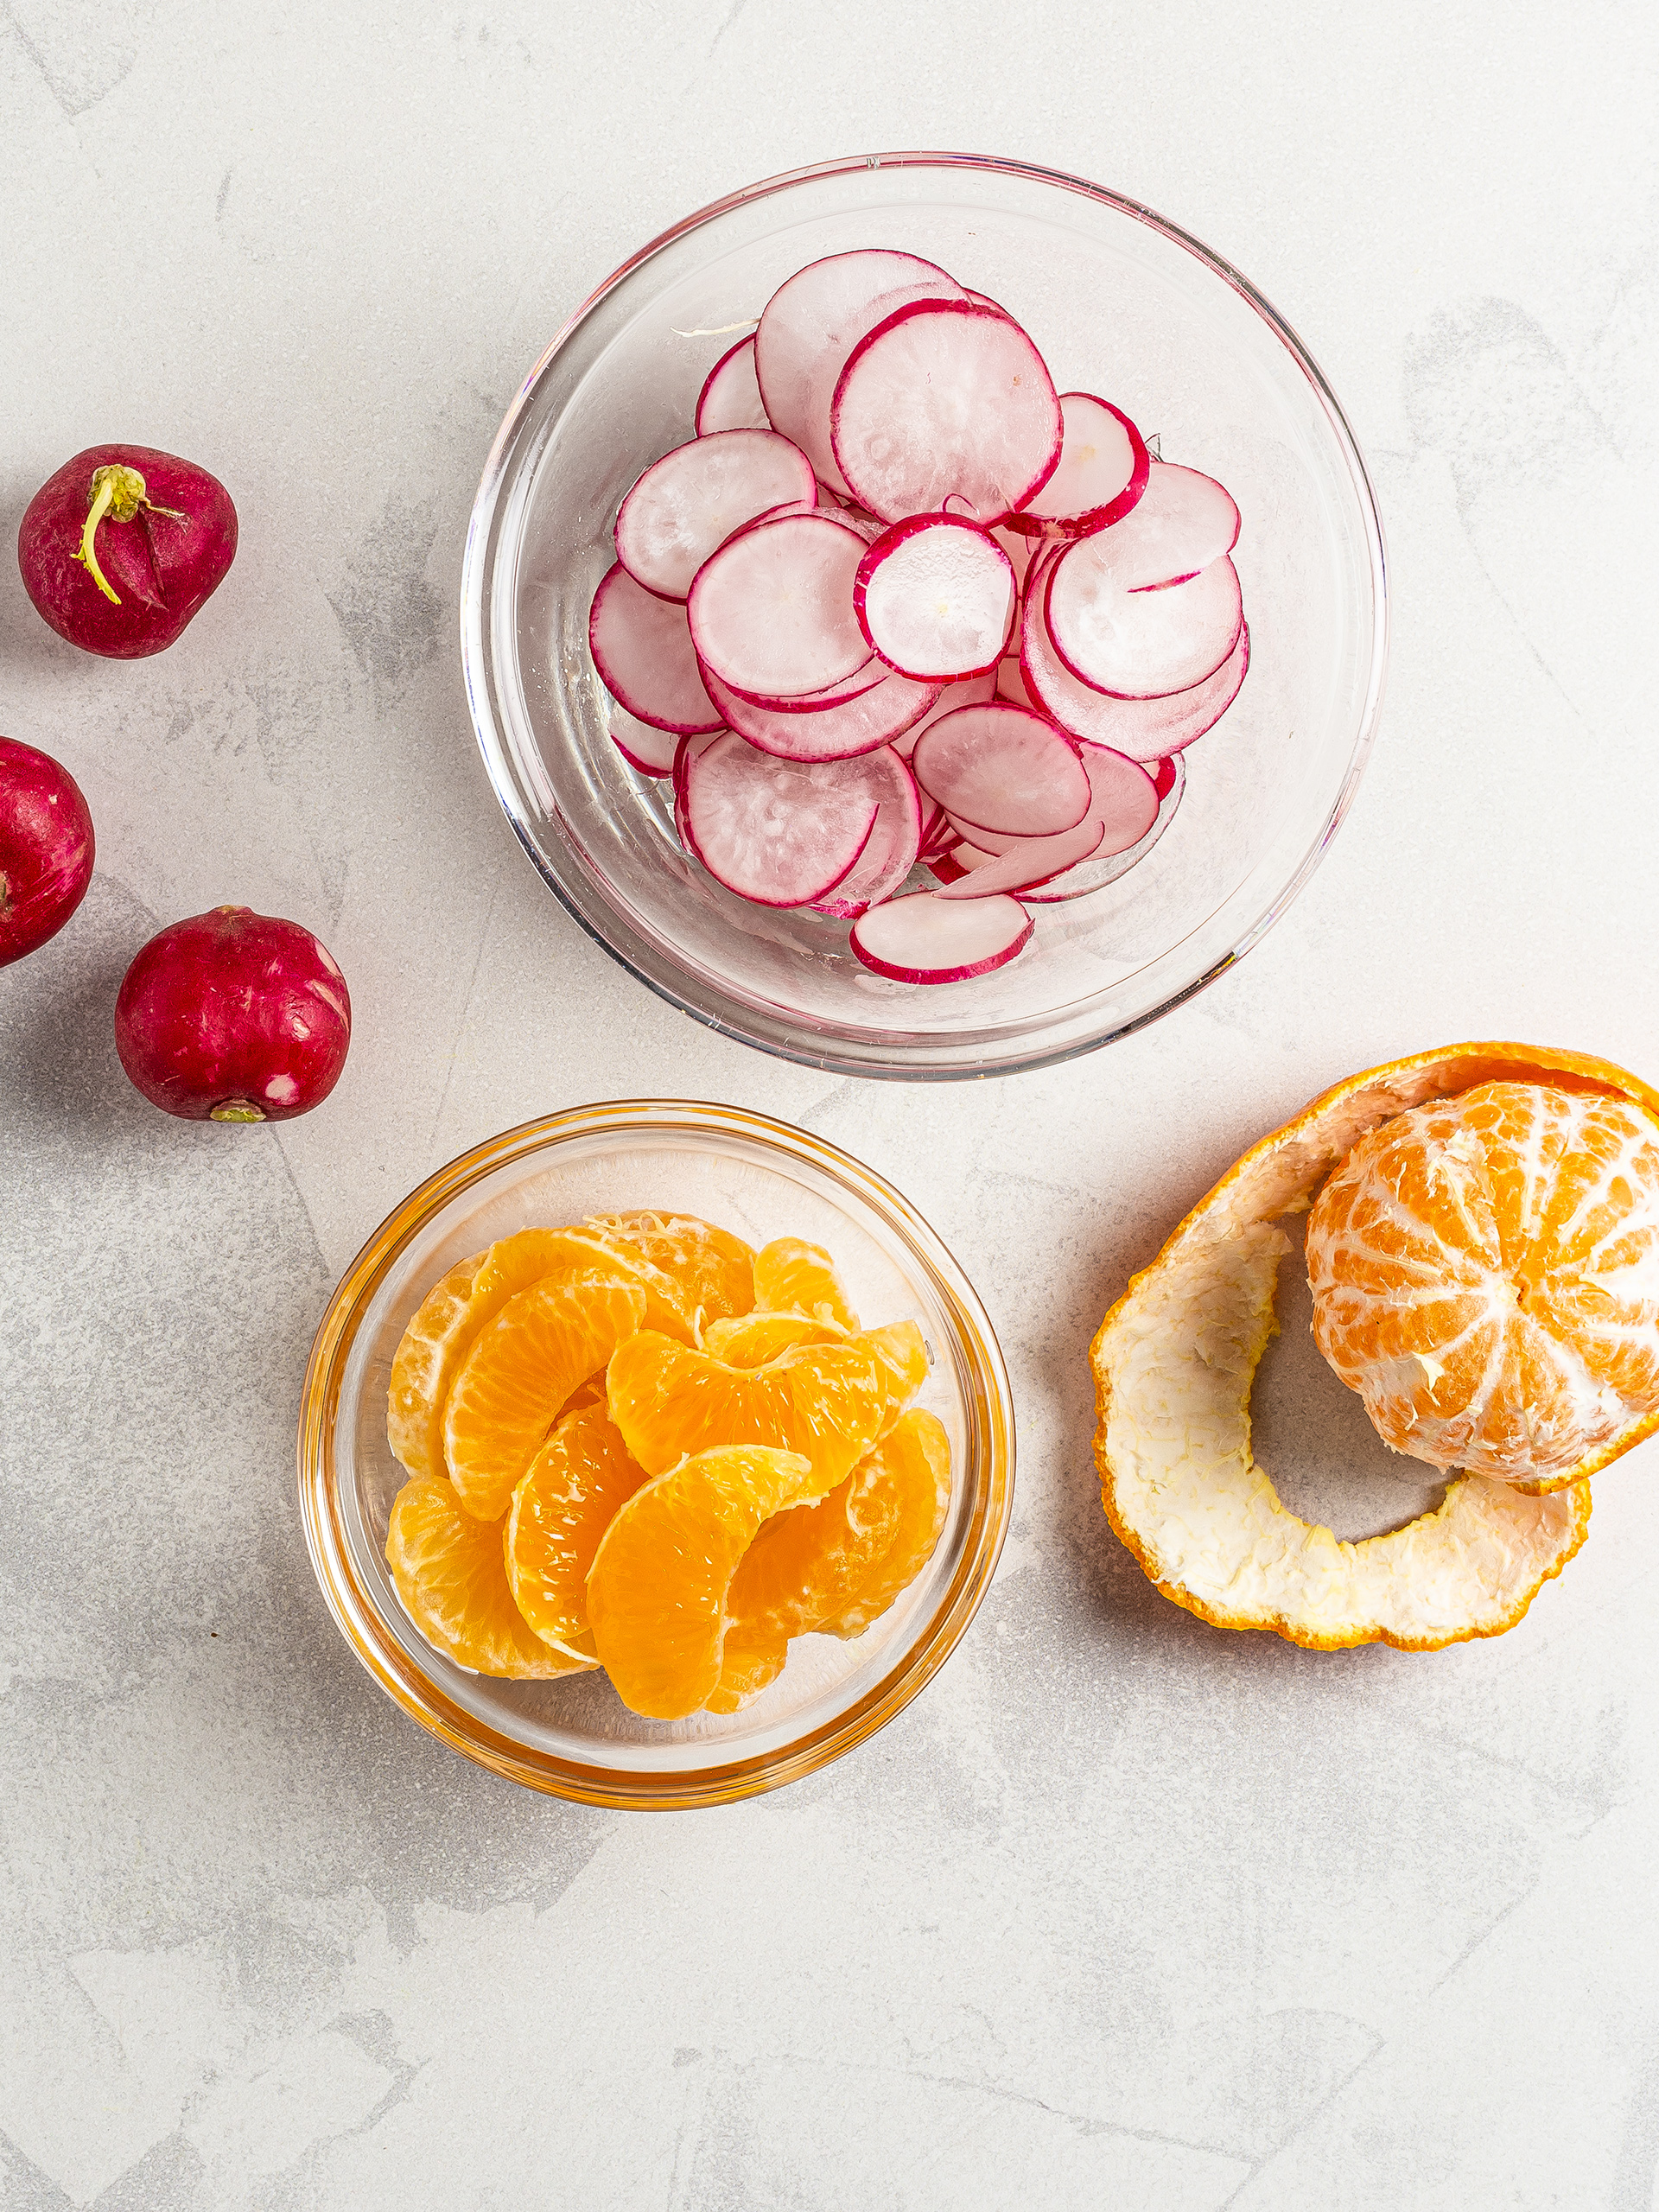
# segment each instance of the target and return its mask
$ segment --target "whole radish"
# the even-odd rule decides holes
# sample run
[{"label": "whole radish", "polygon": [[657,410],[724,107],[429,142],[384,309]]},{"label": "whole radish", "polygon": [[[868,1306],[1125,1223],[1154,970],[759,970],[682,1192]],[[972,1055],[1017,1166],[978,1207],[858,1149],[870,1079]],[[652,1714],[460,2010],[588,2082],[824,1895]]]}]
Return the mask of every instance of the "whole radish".
[{"label": "whole radish", "polygon": [[349,996],[341,970],[319,939],[297,924],[226,905],[165,928],[140,950],[124,978],[115,1008],[115,1036],[121,1063],[136,1087],[155,1105],[181,1118],[238,1122],[289,1120],[311,1109],[329,1095],[346,1062],[352,1027]]},{"label": "whole radish", "polygon": [[70,772],[48,754],[20,741],[0,736],[0,967],[33,952],[61,929],[84,898],[93,872],[95,845],[92,820],[83,795]]},{"label": "whole radish", "polygon": [[189,461],[145,447],[110,444],[88,448],[64,465],[41,488],[24,513],[18,536],[18,563],[29,596],[47,623],[72,644],[105,657],[133,658],[157,652],[175,640],[224,578],[238,547],[238,517],[227,491],[213,476]]}]

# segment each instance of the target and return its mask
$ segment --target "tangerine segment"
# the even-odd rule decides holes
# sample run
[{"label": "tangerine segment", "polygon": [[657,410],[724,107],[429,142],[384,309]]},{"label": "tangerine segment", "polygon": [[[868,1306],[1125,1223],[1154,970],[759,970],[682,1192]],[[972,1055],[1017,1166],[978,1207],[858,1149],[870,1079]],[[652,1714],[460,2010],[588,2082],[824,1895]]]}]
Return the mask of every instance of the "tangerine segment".
[{"label": "tangerine segment", "polygon": [[645,1295],[634,1282],[593,1276],[549,1278],[511,1299],[474,1342],[455,1377],[444,1418],[446,1461],[462,1505],[482,1520],[498,1521],[552,1427],[555,1418],[577,1387],[606,1366],[619,1344],[633,1337],[645,1315]]},{"label": "tangerine segment", "polygon": [[588,1580],[588,1608],[598,1654],[625,1705],[647,1717],[676,1719],[698,1710],[718,1683],[728,1621],[725,1602],[732,1576],[764,1521],[820,1487],[811,1463],[803,1455],[751,1443],[720,1446],[695,1454],[640,1489],[619,1510],[601,1541]]},{"label": "tangerine segment", "polygon": [[403,1605],[426,1639],[461,1665],[484,1675],[511,1679],[547,1679],[592,1667],[593,1661],[555,1650],[531,1632],[513,1600],[504,1564],[500,1529],[464,1511],[448,1480],[427,1476],[409,1480],[393,1502],[385,1554]]},{"label": "tangerine segment", "polygon": [[766,1364],[795,1344],[845,1341],[849,1333],[835,1323],[818,1320],[794,1312],[754,1312],[739,1317],[716,1319],[704,1328],[701,1347],[729,1366],[748,1368]]},{"label": "tangerine segment", "polygon": [[886,1417],[887,1394],[880,1362],[867,1344],[858,1342],[794,1344],[764,1366],[744,1370],[647,1331],[619,1344],[607,1376],[610,1413],[634,1458],[652,1474],[661,1474],[684,1457],[721,1444],[757,1444],[801,1452],[811,1460],[819,1495],[842,1479],[879,1433]]},{"label": "tangerine segment", "polygon": [[737,1568],[726,1600],[730,1620],[718,1686],[706,1701],[710,1712],[735,1712],[783,1671],[789,1642],[849,1604],[877,1561],[890,1549],[899,1522],[900,1499],[887,1475],[880,1446],[844,1480],[817,1503],[796,1505],[766,1522]]},{"label": "tangerine segment", "polygon": [[505,1526],[504,1552],[508,1586],[521,1613],[538,1638],[575,1662],[598,1663],[586,1603],[586,1581],[597,1546],[615,1513],[647,1479],[600,1404],[563,1416],[516,1488]]},{"label": "tangerine segment", "polygon": [[1311,1214],[1306,1244],[1316,1341],[1338,1375],[1361,1395],[1373,1422],[1389,1446],[1441,1468],[1452,1466],[1541,1491],[1571,1483],[1580,1460],[1659,1408],[1659,1123],[1632,1102],[1505,1080],[1403,1113],[1362,1139],[1325,1185]]},{"label": "tangerine segment", "polygon": [[[1476,1475],[1452,1483],[1440,1509],[1393,1533],[1350,1544],[1286,1511],[1251,1448],[1249,1397],[1255,1369],[1272,1331],[1278,1261],[1289,1246],[1273,1222],[1305,1206],[1325,1176],[1371,1129],[1424,1103],[1498,1079],[1543,1080],[1592,1096],[1622,1096],[1659,1110],[1659,1096],[1622,1071],[1589,1057],[1516,1045],[1482,1043],[1441,1048],[1346,1079],[1249,1151],[1195,1207],[1107,1316],[1091,1346],[1100,1419],[1095,1445],[1110,1524],[1164,1595],[1217,1626],[1269,1630],[1306,1647],[1331,1649],[1377,1641],[1418,1650],[1504,1632],[1586,1540],[1591,1504],[1587,1482],[1541,1498]],[[1636,1440],[1630,1433],[1580,1464],[1582,1476]]]},{"label": "tangerine segment", "polygon": [[912,1319],[862,1332],[857,1340],[868,1344],[876,1357],[887,1400],[887,1413],[882,1427],[888,1429],[925,1381],[930,1369],[927,1348],[919,1325]]},{"label": "tangerine segment", "polygon": [[869,1564],[838,1609],[824,1606],[817,1624],[819,1632],[849,1639],[862,1633],[918,1576],[937,1547],[948,1512],[951,1487],[950,1440],[941,1422],[931,1413],[914,1408],[901,1414],[891,1432],[875,1447],[859,1472],[870,1482],[872,1497],[892,1502],[894,1519],[891,1539]]},{"label": "tangerine segment", "polygon": [[860,1324],[833,1260],[825,1249],[794,1237],[781,1237],[764,1246],[754,1260],[755,1306],[764,1311],[799,1313],[816,1319],[832,1321],[847,1330],[855,1331]]},{"label": "tangerine segment", "polygon": [[753,1250],[741,1238],[696,1217],[643,1211],[590,1217],[586,1227],[608,1243],[630,1248],[680,1287],[687,1311],[703,1325],[713,1319],[747,1314],[754,1305]]}]

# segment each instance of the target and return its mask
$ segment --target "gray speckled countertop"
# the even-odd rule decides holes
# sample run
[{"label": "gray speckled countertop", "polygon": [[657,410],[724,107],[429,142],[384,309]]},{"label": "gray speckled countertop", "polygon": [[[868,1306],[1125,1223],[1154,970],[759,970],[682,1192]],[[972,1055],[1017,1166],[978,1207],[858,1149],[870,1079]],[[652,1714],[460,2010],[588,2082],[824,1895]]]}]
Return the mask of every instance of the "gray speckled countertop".
[{"label": "gray speckled countertop", "polygon": [[[997,2206],[1322,2212],[1653,2207],[1659,2133],[1657,1446],[1605,1475],[1587,1548],[1508,1637],[1433,1656],[1315,1653],[1209,1629],[1158,1597],[1109,1533],[1096,1503],[1085,1342],[1127,1274],[1243,1145],[1345,1071],[1453,1036],[1522,1036],[1659,1071],[1654,654],[1659,32],[1647,7],[957,6],[769,0],[205,8],[175,0],[10,0],[0,8],[3,522],[71,452],[120,435],[195,456],[232,485],[244,531],[230,581],[174,650],[128,667],[77,656],[0,573],[0,727],[67,760],[95,810],[100,874],[74,925],[0,983],[0,2206],[7,2212],[476,2212],[513,2205],[696,2212]],[[519,378],[572,305],[641,240],[741,181],[853,148],[933,143],[1009,153],[1095,177],[1149,202],[1244,268],[1305,336],[1347,405],[1377,480],[1394,559],[1395,649],[1381,742],[1347,826],[1294,911],[1236,973],[1132,1042],[1039,1077],[938,1090],[830,1081],[715,1038],[639,988],[562,914],[518,853],[480,769],[459,680],[453,613],[467,511],[489,439]],[[811,1126],[890,1175],[954,1245],[1002,1333],[1022,1422],[1014,1526],[992,1595],[941,1679],[871,1745],[805,1784],[723,1813],[633,1818],[539,1801],[441,1750],[377,1692],[334,1631],[310,1576],[295,1504],[291,1437],[308,1341],[337,1272],[410,1185],[480,1136],[563,1103],[652,1091],[741,1100]],[[357,1042],[329,1106],[276,1132],[170,1123],[126,1087],[108,1029],[122,967],[159,923],[232,898],[317,927],[351,978]],[[1338,1433],[1340,1389],[1294,1354],[1269,1380],[1292,1495],[1321,1503],[1293,1440]]]}]

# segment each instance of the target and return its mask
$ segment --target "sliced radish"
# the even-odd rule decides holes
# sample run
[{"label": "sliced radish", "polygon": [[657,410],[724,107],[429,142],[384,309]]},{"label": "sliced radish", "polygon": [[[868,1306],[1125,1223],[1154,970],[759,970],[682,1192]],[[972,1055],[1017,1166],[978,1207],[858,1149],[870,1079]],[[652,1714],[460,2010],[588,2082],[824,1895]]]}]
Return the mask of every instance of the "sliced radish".
[{"label": "sliced radish", "polygon": [[899,982],[931,984],[964,980],[992,971],[1014,959],[1030,939],[1033,926],[1030,916],[1014,899],[1004,897],[952,902],[938,893],[919,893],[893,899],[873,907],[853,924],[850,946],[860,961],[876,973]]},{"label": "sliced radish", "polygon": [[688,736],[678,740],[671,775],[674,824],[683,847],[695,857],[695,850],[685,817],[685,787],[690,762],[705,752],[727,733],[718,731],[714,733]]},{"label": "sliced radish", "polygon": [[1014,836],[1045,836],[1071,828],[1088,814],[1092,797],[1089,777],[1073,745],[1049,721],[1026,709],[995,701],[987,705],[966,707],[944,716],[920,736],[912,754],[912,769],[923,789],[958,822]]},{"label": "sliced radish", "polygon": [[1109,403],[1087,393],[1069,393],[1059,397],[1065,432],[1060,459],[1051,478],[1010,523],[1011,529],[1033,536],[1076,537],[1117,523],[1137,505],[1146,488],[1152,463],[1143,439],[1130,418]]},{"label": "sliced radish", "polygon": [[1041,714],[1046,710],[1033,696],[1024,677],[1019,656],[1016,652],[1000,660],[995,675],[995,696],[1007,702]]},{"label": "sliced radish", "polygon": [[619,706],[613,706],[609,717],[610,736],[623,757],[637,772],[654,778],[671,775],[678,747],[684,741],[673,734],[649,725]]},{"label": "sliced radish", "polygon": [[854,607],[864,635],[877,655],[899,672],[924,681],[952,681],[991,671],[1001,655],[1013,620],[1016,594],[1013,564],[991,534],[975,524],[941,514],[914,516],[888,529],[871,544],[860,563],[854,588]]},{"label": "sliced radish", "polygon": [[656,596],[631,576],[620,562],[608,571],[595,592],[589,616],[590,649],[602,681],[618,702],[637,718],[659,729],[682,734],[716,730],[722,721],[702,683],[683,605]]},{"label": "sliced radish", "polygon": [[1166,759],[1205,734],[1224,715],[1241,689],[1249,664],[1250,641],[1248,626],[1242,626],[1233,651],[1214,672],[1186,690],[1147,699],[1115,698],[1083,683],[1061,661],[1048,637],[1039,603],[1029,608],[1022,632],[1022,669],[1036,702],[1070,734],[1087,744],[1107,747],[1134,760],[1149,762]]},{"label": "sliced radish", "polygon": [[948,497],[963,501],[987,526],[1022,508],[1047,480],[1060,456],[1062,425],[1058,400],[1040,356],[1027,334],[1002,315],[965,301],[913,303],[899,308],[859,341],[841,373],[831,406],[832,443],[842,475],[859,503],[889,522],[923,512],[943,512]]},{"label": "sliced radish", "polygon": [[838,493],[848,489],[836,461],[830,438],[830,408],[836,380],[851,349],[872,326],[873,303],[918,286],[930,298],[962,298],[962,289],[946,272],[918,257],[895,251],[867,248],[811,263],[785,283],[766,304],[755,334],[754,356],[759,386],[771,423],[806,451],[822,479]]},{"label": "sliced radish", "polygon": [[1152,461],[1143,496],[1121,520],[1090,536],[1070,565],[1076,589],[1087,589],[1086,577],[1128,591],[1154,590],[1190,580],[1234,549],[1240,528],[1239,510],[1229,493],[1214,479],[1176,464]]},{"label": "sliced radish", "polygon": [[634,579],[662,597],[683,601],[700,567],[741,525],[781,508],[815,508],[818,491],[810,464],[797,447],[772,429],[738,429],[701,435],[662,457],[644,473],[620,505],[614,530],[618,556]]},{"label": "sliced radish", "polygon": [[1016,516],[992,528],[991,534],[1007,555],[1014,569],[1017,588],[1023,594],[1028,571],[1038,548],[1034,535],[1022,534],[1018,526],[1020,518]]},{"label": "sliced radish", "polygon": [[837,918],[852,919],[898,891],[917,861],[920,842],[921,809],[917,786],[904,763],[887,747],[868,756],[868,766],[873,779],[884,775],[889,786],[879,800],[876,822],[860,856],[828,899],[816,903],[815,910]]},{"label": "sliced radish", "polygon": [[1148,771],[1153,776],[1154,787],[1160,802],[1185,775],[1184,765],[1177,755],[1162,759],[1148,766]]},{"label": "sliced radish", "polygon": [[696,434],[700,436],[740,429],[766,429],[771,427],[755,373],[755,340],[753,334],[734,344],[716,363],[702,387],[694,417]]},{"label": "sliced radish", "polygon": [[1185,769],[1178,759],[1159,764],[1161,773],[1153,779],[1160,804],[1153,823],[1140,840],[1115,855],[1100,854],[1020,895],[1027,902],[1039,906],[1067,902],[1107,887],[1116,881],[1144,858],[1168,827],[1185,788]]},{"label": "sliced radish", "polygon": [[[763,711],[793,715],[821,713],[851,702],[887,682],[893,672],[873,653],[861,667],[837,683],[813,691],[791,695],[771,696],[746,691],[735,694],[738,698]],[[707,668],[703,671],[705,684],[719,682]],[[730,687],[721,686],[723,696]]]},{"label": "sliced radish", "polygon": [[1088,555],[1096,540],[1084,539],[1065,550],[1045,575],[1044,610],[1049,639],[1065,664],[1092,689],[1120,697],[1143,699],[1186,690],[1220,668],[1237,643],[1243,622],[1242,596],[1236,569],[1224,556],[1189,580],[1159,590],[1130,590],[1104,579],[1092,561],[1074,570],[1071,565],[1077,554]]},{"label": "sliced radish", "polygon": [[920,734],[936,721],[963,707],[989,703],[996,695],[996,680],[995,672],[949,683],[939,689],[935,702],[921,717],[893,741],[894,749],[908,760]]},{"label": "sliced radish", "polygon": [[979,856],[979,849],[967,847],[974,856],[970,862],[959,847],[964,873],[960,879],[945,887],[939,895],[954,899],[973,899],[1007,893],[1021,893],[1096,855],[1106,835],[1103,823],[1091,815],[1070,830],[1048,836],[1008,840],[1001,854]]},{"label": "sliced radish", "polygon": [[712,671],[705,671],[705,684],[730,728],[761,751],[798,760],[834,760],[855,757],[899,738],[930,709],[937,690],[884,670],[881,682],[837,705],[817,712],[800,711],[798,702],[787,709],[763,707],[722,684]]},{"label": "sliced radish", "polygon": [[817,512],[753,523],[721,548],[699,569],[688,596],[687,611],[697,654],[722,682],[738,690],[768,696],[797,696],[836,684],[861,668],[870,654],[852,609],[853,584],[866,546],[860,532],[829,512]]},{"label": "sliced radish", "polygon": [[803,763],[766,755],[729,732],[684,761],[684,818],[692,849],[712,874],[728,888],[756,903],[782,907],[807,905],[825,899],[856,863],[876,823],[881,802],[893,790],[890,773],[861,762]]}]

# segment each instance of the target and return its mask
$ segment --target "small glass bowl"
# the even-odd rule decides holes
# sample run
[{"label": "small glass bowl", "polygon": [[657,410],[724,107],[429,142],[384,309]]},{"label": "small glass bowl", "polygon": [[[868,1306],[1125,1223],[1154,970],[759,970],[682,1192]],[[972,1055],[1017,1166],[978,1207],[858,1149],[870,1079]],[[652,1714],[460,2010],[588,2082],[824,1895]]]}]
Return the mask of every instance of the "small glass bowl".
[{"label": "small glass bowl", "polygon": [[[1386,662],[1386,589],[1382,531],[1362,460],[1335,399],[1296,336],[1242,276],[1192,238],[1135,203],[1060,173],[969,155],[900,153],[828,163],[760,183],[700,211],[640,251],[573,317],[527,378],[493,447],[470,522],[461,607],[464,672],[478,738],[502,808],[544,880],[581,924],[637,977],[695,1017],[781,1056],[845,1073],[926,1079],[997,1074],[1059,1062],[1138,1028],[1198,991],[1255,944],[1309,877],[1350,803],[1371,741]],[[1236,557],[1253,645],[1249,680],[1224,721],[1186,755],[1186,791],[1154,846],[1120,878],[1073,903],[1041,907],[1033,943],[1004,969],[947,986],[907,986],[874,975],[851,954],[844,922],[758,907],[724,890],[681,849],[664,785],[630,770],[607,734],[608,702],[588,652],[587,620],[594,588],[613,557],[611,530],[620,500],[645,465],[688,437],[702,378],[785,276],[816,257],[870,245],[917,251],[1004,304],[1033,334],[1061,389],[1094,389],[1126,408],[1164,454],[1221,477],[1245,518]]]},{"label": "small glass bowl", "polygon": [[[672,1808],[717,1803],[758,1793],[816,1770],[874,1732],[913,1698],[955,1648],[989,1584],[1011,1513],[1015,1425],[1005,1368],[988,1318],[963,1272],[933,1231],[882,1178],[812,1135],[732,1107],[679,1101],[618,1102],[550,1116],[478,1146],[419,1186],[374,1235],[340,1281],[318,1330],[305,1381],[297,1444],[301,1503],[314,1568],[339,1625],[372,1675],[403,1708],[442,1740],[505,1777],[561,1796],[616,1807]],[[391,1504],[406,1477],[386,1444],[386,1405],[391,1363],[405,1325],[433,1282],[458,1260],[516,1230],[629,1208],[700,1215],[759,1245],[783,1233],[802,1236],[830,1249],[867,1324],[916,1318],[928,1343],[931,1373],[917,1402],[938,1415],[951,1440],[952,1498],[944,1534],[921,1576],[860,1639],[798,1638],[779,1680],[739,1714],[658,1723],[632,1713],[599,1672],[543,1682],[499,1681],[460,1668],[428,1643],[402,1609],[383,1556]]]}]

